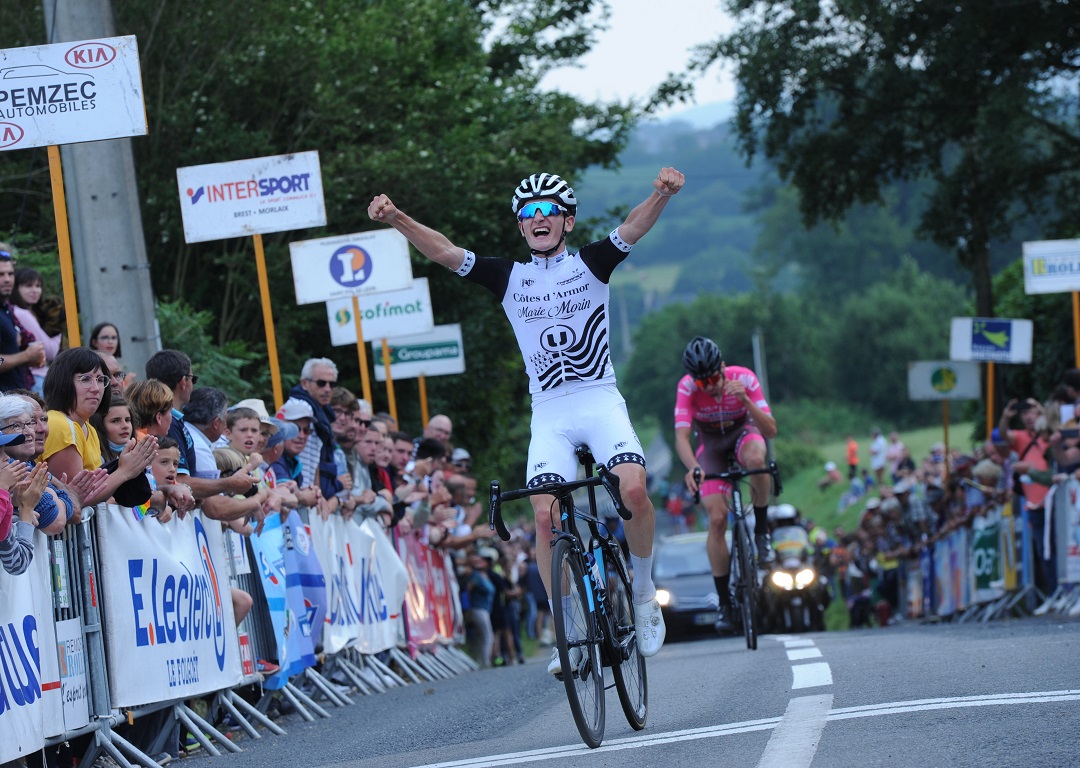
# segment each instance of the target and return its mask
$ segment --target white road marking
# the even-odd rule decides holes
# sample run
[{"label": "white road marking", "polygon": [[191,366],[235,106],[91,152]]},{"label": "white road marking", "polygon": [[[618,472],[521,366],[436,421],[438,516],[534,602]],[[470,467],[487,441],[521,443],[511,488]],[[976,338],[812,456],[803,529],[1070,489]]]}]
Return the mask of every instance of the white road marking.
[{"label": "white road marking", "polygon": [[[595,750],[579,745],[570,745],[424,765],[417,768],[474,768],[534,762],[571,756],[586,755],[644,747],[773,729],[781,722],[782,718],[766,718],[701,728],[638,736],[608,741]],[[1055,703],[1080,700],[1080,690],[1053,691],[997,694],[949,698],[914,700],[829,710],[826,716],[827,721],[839,720],[945,709],[1017,704]]]},{"label": "white road marking", "polygon": [[815,756],[833,699],[831,693],[813,696],[799,697],[790,700],[784,716],[774,729],[757,768],[809,768]]},{"label": "white road marking", "polygon": [[799,648],[787,650],[787,657],[789,661],[797,661],[812,658],[818,658],[822,657],[821,650],[815,647],[813,648]]},{"label": "white road marking", "polygon": [[792,666],[793,678],[792,689],[798,689],[831,685],[833,683],[830,666],[825,662],[806,664]]},{"label": "white road marking", "polygon": [[815,644],[813,640],[809,639],[793,638],[795,639],[784,640],[784,645],[786,649],[795,648],[814,647]]}]

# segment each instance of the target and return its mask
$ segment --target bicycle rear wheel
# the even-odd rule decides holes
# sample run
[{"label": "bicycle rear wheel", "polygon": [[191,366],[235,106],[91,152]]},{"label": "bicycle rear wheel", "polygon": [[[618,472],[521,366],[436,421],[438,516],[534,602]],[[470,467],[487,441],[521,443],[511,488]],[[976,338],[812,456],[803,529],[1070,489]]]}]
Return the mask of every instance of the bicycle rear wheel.
[{"label": "bicycle rear wheel", "polygon": [[629,724],[636,730],[644,729],[648,713],[648,691],[645,659],[638,651],[635,632],[635,618],[631,590],[624,561],[617,542],[608,542],[604,549],[604,557],[611,644],[614,657],[611,661],[612,673],[622,708]]},{"label": "bicycle rear wheel", "polygon": [[744,520],[738,519],[735,525],[736,544],[738,560],[741,597],[740,604],[744,635],[748,649],[757,650],[757,616],[758,590],[756,566],[749,529]]},{"label": "bicycle rear wheel", "polygon": [[599,645],[599,635],[584,572],[582,556],[567,539],[558,539],[553,550],[551,587],[556,640],[562,671],[562,677],[573,716],[583,741],[592,748],[598,747],[602,740],[605,728],[605,692]]}]

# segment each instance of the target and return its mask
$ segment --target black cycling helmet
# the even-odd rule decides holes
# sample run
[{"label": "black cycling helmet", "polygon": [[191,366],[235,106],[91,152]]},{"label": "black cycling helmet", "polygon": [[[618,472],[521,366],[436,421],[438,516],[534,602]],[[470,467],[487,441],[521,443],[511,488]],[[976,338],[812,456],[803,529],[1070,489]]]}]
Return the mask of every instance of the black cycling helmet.
[{"label": "black cycling helmet", "polygon": [[688,374],[695,379],[702,379],[719,371],[723,361],[723,357],[720,348],[711,339],[701,336],[696,336],[687,346],[684,352],[683,359],[684,366]]},{"label": "black cycling helmet", "polygon": [[512,200],[512,210],[516,216],[522,206],[533,200],[542,199],[552,199],[557,200],[567,209],[568,215],[576,215],[577,201],[573,190],[566,181],[557,175],[548,173],[538,173],[523,179],[515,190]]}]

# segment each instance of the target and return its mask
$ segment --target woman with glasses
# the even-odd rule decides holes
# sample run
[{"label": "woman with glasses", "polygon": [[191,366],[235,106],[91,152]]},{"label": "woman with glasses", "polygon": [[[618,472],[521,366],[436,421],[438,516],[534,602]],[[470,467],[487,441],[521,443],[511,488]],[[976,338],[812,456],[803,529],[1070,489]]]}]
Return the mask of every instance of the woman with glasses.
[{"label": "woman with glasses", "polygon": [[89,348],[101,353],[112,355],[118,358],[122,357],[120,338],[118,328],[111,323],[105,322],[96,325],[91,331],[89,342]]},{"label": "woman with glasses", "polygon": [[[111,403],[110,384],[106,364],[96,352],[83,346],[62,351],[54,360],[44,381],[44,397],[48,406],[48,434],[42,456],[55,476],[73,478],[81,470],[96,470],[102,466],[103,458],[97,431],[89,423],[94,414],[107,415]],[[129,441],[119,456],[117,468],[110,474],[104,490],[93,498],[83,499],[83,504],[90,505],[109,499],[121,484],[142,474],[151,461],[156,449],[156,438],[145,437],[137,442]]]},{"label": "woman with glasses", "polygon": [[[8,441],[0,449],[0,466],[18,462],[26,463],[28,472],[33,468],[33,460],[36,454],[35,443],[35,423],[32,404],[19,395],[0,395],[0,431]],[[48,476],[48,468],[40,464],[37,473],[46,475],[46,483],[32,498],[36,519],[36,527],[47,535],[59,534],[75,513],[76,505],[71,494]]]},{"label": "woman with glasses", "polygon": [[[703,474],[726,472],[729,468],[728,456],[734,455],[741,466],[748,469],[764,468],[767,456],[766,440],[776,436],[777,427],[756,376],[749,368],[726,365],[719,347],[709,338],[698,336],[684,350],[683,361],[687,374],[678,382],[675,409],[675,449],[687,470],[684,482],[692,494],[699,490],[693,474],[699,469]],[[725,480],[705,480],[701,485],[702,501],[710,519],[706,546],[720,603],[715,628],[721,633],[733,629],[729,589],[730,579],[730,555],[725,538],[728,516],[728,497],[732,489]],[[768,533],[767,512],[771,489],[771,476],[763,474],[749,477],[755,516],[755,542],[760,563],[770,562],[773,557]],[[696,452],[691,444],[691,431],[697,431],[699,442]]]}]

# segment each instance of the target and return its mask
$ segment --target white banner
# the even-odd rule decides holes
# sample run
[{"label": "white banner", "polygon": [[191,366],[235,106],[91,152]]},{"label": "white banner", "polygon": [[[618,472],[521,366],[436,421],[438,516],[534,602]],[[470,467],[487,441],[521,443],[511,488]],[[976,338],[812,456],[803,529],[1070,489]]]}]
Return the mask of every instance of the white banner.
[{"label": "white banner", "polygon": [[289,243],[297,304],[301,305],[372,293],[403,290],[411,285],[413,279],[407,239],[393,228]]},{"label": "white banner", "polygon": [[[464,350],[460,324],[437,325],[429,334],[387,339],[392,376],[395,380],[415,377],[459,374],[465,372]],[[375,377],[377,381],[385,381],[386,377],[381,342],[372,344]]]},{"label": "white banner", "polygon": [[52,605],[46,536],[35,532],[35,558],[26,572],[16,577],[4,572],[0,578],[0,650],[0,724],[0,764],[39,750],[44,746],[46,712],[42,697],[44,688],[59,687],[59,679],[43,677],[39,659],[48,655],[48,637],[54,637]]},{"label": "white banner", "polygon": [[1030,363],[1032,358],[1033,324],[1031,320],[1021,319],[953,317],[950,326],[950,361],[978,361],[1002,363]]},{"label": "white banner", "polygon": [[242,675],[221,524],[196,514],[161,525],[151,517],[138,522],[130,509],[110,505],[97,517],[101,556],[101,585],[104,601],[110,689],[113,706],[128,707],[200,695],[238,685]]},{"label": "white banner", "polygon": [[399,638],[398,630],[408,579],[405,567],[389,539],[378,524],[369,519],[358,525],[356,520],[344,521],[338,514],[325,521],[313,515],[310,524],[316,551],[327,578],[328,601],[323,638],[325,653],[334,653],[346,647],[353,647],[365,654],[377,653],[395,646]]},{"label": "white banner", "polygon": [[[415,278],[410,287],[403,290],[364,295],[358,298],[365,341],[395,336],[426,333],[434,329],[434,324],[428,278]],[[351,298],[329,301],[326,305],[332,346],[353,345],[357,343],[356,327]]]},{"label": "white banner", "polygon": [[911,400],[952,400],[979,399],[981,392],[978,364],[970,362],[932,361],[918,361],[908,363],[908,395]]},{"label": "white banner", "polygon": [[58,44],[0,50],[0,151],[146,135],[147,129],[137,45],[134,35]]},{"label": "white banner", "polygon": [[176,172],[186,242],[192,243],[323,226],[327,223],[318,151],[298,153],[178,168]]},{"label": "white banner", "polygon": [[56,623],[56,647],[61,684],[63,715],[63,724],[66,731],[71,732],[89,724],[89,693],[86,675],[86,654],[83,642],[80,619],[70,619]]},{"label": "white banner", "polygon": [[1080,239],[1024,242],[1022,248],[1023,256],[1025,294],[1061,293],[1080,290]]}]

